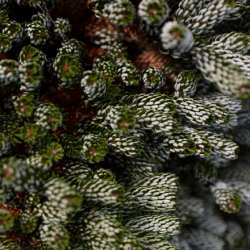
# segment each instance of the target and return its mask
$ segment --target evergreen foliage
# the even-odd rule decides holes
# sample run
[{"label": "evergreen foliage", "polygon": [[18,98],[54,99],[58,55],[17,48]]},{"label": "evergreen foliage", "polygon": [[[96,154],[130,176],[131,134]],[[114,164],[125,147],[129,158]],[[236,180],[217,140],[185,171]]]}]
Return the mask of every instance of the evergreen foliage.
[{"label": "evergreen foliage", "polygon": [[250,0],[14,0],[0,0],[0,250],[148,250],[250,250],[250,172],[249,168],[250,128],[250,35]]}]

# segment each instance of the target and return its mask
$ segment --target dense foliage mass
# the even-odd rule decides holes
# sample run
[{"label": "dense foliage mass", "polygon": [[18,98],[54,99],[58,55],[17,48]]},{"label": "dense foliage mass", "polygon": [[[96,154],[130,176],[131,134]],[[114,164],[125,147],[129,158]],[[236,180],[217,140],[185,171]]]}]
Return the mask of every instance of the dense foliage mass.
[{"label": "dense foliage mass", "polygon": [[45,250],[250,250],[250,138],[250,2],[245,0],[47,0],[0,0],[0,187],[0,250],[38,249]]}]

